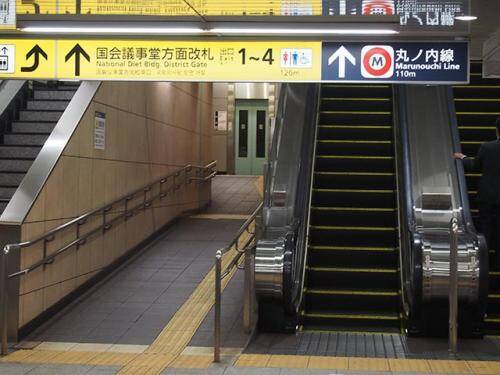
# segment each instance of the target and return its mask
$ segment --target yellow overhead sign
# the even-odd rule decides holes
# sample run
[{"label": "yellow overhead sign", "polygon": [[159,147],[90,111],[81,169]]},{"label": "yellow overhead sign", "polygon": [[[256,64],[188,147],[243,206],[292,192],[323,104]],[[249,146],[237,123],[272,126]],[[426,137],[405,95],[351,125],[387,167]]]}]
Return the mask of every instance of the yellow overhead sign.
[{"label": "yellow overhead sign", "polygon": [[35,0],[31,1],[17,0],[18,14],[81,14],[104,15],[139,15],[162,16],[176,16],[195,15],[199,14],[212,16],[220,15],[322,15],[322,0],[188,0],[192,7],[182,0],[58,0]]},{"label": "yellow overhead sign", "polygon": [[[321,81],[321,42],[287,41],[263,42],[237,41],[165,41],[115,40],[1,40],[0,45],[0,78],[21,79],[28,78],[51,79],[114,80],[212,81],[265,82],[277,81],[282,82]],[[3,48],[7,60],[3,70],[1,61]]]}]

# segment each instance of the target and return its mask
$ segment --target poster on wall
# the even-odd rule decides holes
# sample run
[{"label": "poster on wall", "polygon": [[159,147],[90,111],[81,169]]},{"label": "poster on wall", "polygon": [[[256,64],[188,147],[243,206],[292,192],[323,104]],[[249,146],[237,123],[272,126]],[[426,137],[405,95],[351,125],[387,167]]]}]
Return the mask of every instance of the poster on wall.
[{"label": "poster on wall", "polygon": [[106,121],[106,117],[105,113],[95,111],[94,134],[94,149],[101,150],[105,150]]},{"label": "poster on wall", "polygon": [[227,111],[215,111],[214,116],[214,128],[219,131],[226,131],[227,129]]},{"label": "poster on wall", "polygon": [[16,0],[0,0],[0,29],[16,29]]},{"label": "poster on wall", "polygon": [[455,27],[467,29],[468,27],[467,23],[457,21],[455,17],[469,14],[470,6],[469,0],[323,0],[323,15],[398,15],[402,26],[421,28],[446,28]]}]

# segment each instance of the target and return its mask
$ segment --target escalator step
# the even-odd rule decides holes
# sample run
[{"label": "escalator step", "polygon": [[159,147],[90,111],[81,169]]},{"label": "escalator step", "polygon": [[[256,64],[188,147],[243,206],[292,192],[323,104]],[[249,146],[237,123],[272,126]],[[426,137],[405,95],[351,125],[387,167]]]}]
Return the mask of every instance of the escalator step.
[{"label": "escalator step", "polygon": [[379,208],[394,208],[396,203],[396,190],[371,190],[349,189],[313,189],[312,205],[320,207],[356,207]]},{"label": "escalator step", "polygon": [[391,99],[387,98],[347,98],[330,97],[321,99],[321,111],[356,111],[362,104],[364,111],[385,111],[390,112],[392,109],[392,103]]},{"label": "escalator step", "polygon": [[500,112],[457,112],[457,120],[459,126],[472,124],[480,126],[492,126],[492,124],[495,124],[496,119],[500,116]]},{"label": "escalator step", "polygon": [[456,86],[453,88],[455,98],[498,98],[499,93],[500,89],[500,85],[489,85],[485,84],[483,85]]},{"label": "escalator step", "polygon": [[312,310],[317,311],[326,311],[330,313],[336,312],[339,309],[354,311],[362,311],[379,313],[383,313],[387,310],[397,311],[399,303],[399,292],[396,290],[371,290],[323,289],[305,289],[306,311]]},{"label": "escalator step", "polygon": [[471,141],[477,141],[482,142],[491,140],[495,138],[496,134],[495,135],[496,128],[490,124],[487,124],[491,126],[471,126],[469,125],[459,126],[459,131],[462,142]]},{"label": "escalator step", "polygon": [[392,117],[392,113],[387,111],[320,111],[320,123],[327,125],[349,125],[384,124],[391,123]]},{"label": "escalator step", "polygon": [[352,155],[320,155],[322,154],[316,156],[317,171],[342,171],[363,172],[367,170],[375,172],[392,172],[394,168],[394,158],[390,156],[374,156]]},{"label": "escalator step", "polygon": [[394,173],[380,172],[381,173],[371,172],[316,172],[314,178],[314,188],[321,188],[344,189],[355,189],[361,186],[375,186],[380,189],[389,190],[395,190],[396,186],[395,175]]},{"label": "escalator step", "polygon": [[393,227],[397,226],[396,208],[376,208],[354,207],[318,207],[312,206],[311,224],[314,226],[326,225],[341,226],[343,225],[352,226],[360,225],[365,226],[382,226]]},{"label": "escalator step", "polygon": [[375,155],[386,156],[390,156],[394,154],[392,141],[386,140],[334,140],[331,139],[327,140],[319,140],[317,143],[317,154],[321,155],[331,153],[329,152],[334,151],[336,155],[342,155],[347,156],[355,153],[361,156]]},{"label": "escalator step", "polygon": [[388,85],[348,85],[330,84],[322,85],[322,97],[361,97],[359,98],[368,97],[391,97],[391,87]]},{"label": "escalator step", "polygon": [[399,320],[400,318],[398,314],[393,314],[381,313],[377,314],[368,312],[362,313],[356,312],[332,313],[312,311],[303,314],[303,320],[306,325],[317,326],[328,326],[341,329],[344,328],[350,331],[372,331],[375,327],[375,331],[379,331],[381,329],[392,329],[399,330]]},{"label": "escalator step", "polygon": [[392,269],[397,268],[398,262],[398,253],[395,248],[385,247],[355,247],[351,246],[341,247],[335,247],[311,245],[309,248],[309,265],[312,267],[320,267],[326,264],[334,264],[338,267],[343,268],[347,268],[353,266],[353,259],[356,259],[356,267],[369,268],[371,267]]},{"label": "escalator step", "polygon": [[489,112],[494,112],[499,110],[500,104],[500,99],[496,98],[463,98],[459,99],[455,99],[455,105],[456,111],[461,113],[466,112],[474,112],[478,113]]},{"label": "escalator step", "polygon": [[308,288],[315,289],[327,289],[333,285],[337,288],[354,289],[367,289],[371,288],[376,289],[392,289],[398,282],[398,272],[396,268],[346,268],[308,267]]},{"label": "escalator step", "polygon": [[339,125],[328,125],[319,125],[318,130],[318,139],[323,140],[327,139],[346,140],[356,139],[361,140],[387,140],[392,139],[393,130],[391,126],[381,125],[347,125],[343,124]]}]

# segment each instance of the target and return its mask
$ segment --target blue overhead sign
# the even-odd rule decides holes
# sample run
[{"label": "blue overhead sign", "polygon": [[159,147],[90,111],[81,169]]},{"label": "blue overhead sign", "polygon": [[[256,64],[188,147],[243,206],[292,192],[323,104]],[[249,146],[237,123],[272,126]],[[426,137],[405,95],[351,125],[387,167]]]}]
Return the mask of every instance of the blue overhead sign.
[{"label": "blue overhead sign", "polygon": [[349,82],[365,82],[410,83],[440,83],[444,84],[459,83],[469,83],[468,42],[411,42],[377,43],[349,42],[345,43],[331,42],[324,42],[322,56],[322,81]]}]

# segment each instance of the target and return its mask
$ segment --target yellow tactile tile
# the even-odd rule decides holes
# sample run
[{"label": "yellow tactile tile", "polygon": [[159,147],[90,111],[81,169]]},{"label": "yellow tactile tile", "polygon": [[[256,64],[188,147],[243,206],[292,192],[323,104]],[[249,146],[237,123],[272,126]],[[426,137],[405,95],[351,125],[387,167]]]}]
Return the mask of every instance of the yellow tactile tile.
[{"label": "yellow tactile tile", "polygon": [[30,355],[21,362],[24,363],[38,363],[40,364],[55,363],[51,360],[58,355],[66,352],[52,351],[32,351],[32,354]]},{"label": "yellow tactile tile", "polygon": [[34,353],[33,351],[29,350],[18,350],[6,356],[7,357],[0,358],[0,362],[23,362],[30,356]]},{"label": "yellow tactile tile", "polygon": [[183,355],[179,355],[169,366],[169,367],[182,369],[186,368],[187,369],[204,369],[209,368],[213,361],[213,356],[205,356]]},{"label": "yellow tactile tile", "polygon": [[310,369],[338,370],[348,370],[348,358],[342,357],[338,357],[316,356],[311,356],[309,360],[308,367]]},{"label": "yellow tactile tile", "polygon": [[124,375],[159,375],[164,369],[163,367],[157,366],[146,366],[148,365],[135,366],[131,365],[124,368],[120,370],[119,374]]},{"label": "yellow tactile tile", "polygon": [[284,368],[300,369],[304,369],[308,367],[309,356],[281,355],[271,355],[267,367]]},{"label": "yellow tactile tile", "polygon": [[388,359],[377,358],[348,358],[349,368],[350,371],[390,371]]},{"label": "yellow tactile tile", "polygon": [[263,354],[242,354],[238,359],[235,364],[235,367],[267,367],[268,364],[270,359],[271,355]]},{"label": "yellow tactile tile", "polygon": [[138,354],[132,353],[120,353],[107,352],[103,353],[100,353],[95,357],[87,364],[91,365],[112,366],[123,366],[129,363],[138,356]]},{"label": "yellow tactile tile", "polygon": [[430,367],[427,360],[403,359],[388,359],[389,363],[390,371],[394,372],[415,373],[426,373],[430,372]]},{"label": "yellow tactile tile", "polygon": [[76,364],[83,365],[87,364],[99,354],[97,352],[69,351],[65,351],[58,354],[48,359],[48,361],[43,363],[48,363],[65,364],[72,365],[70,364],[78,365]]},{"label": "yellow tactile tile", "polygon": [[486,361],[466,361],[469,366],[469,367],[474,374],[481,375],[495,375],[500,374],[500,362]]},{"label": "yellow tactile tile", "polygon": [[133,359],[129,364],[131,366],[140,366],[157,367],[161,367],[165,368],[173,361],[175,357],[169,354],[142,354]]},{"label": "yellow tactile tile", "polygon": [[471,374],[473,373],[466,361],[439,360],[429,360],[428,362],[430,369],[432,373],[447,374],[452,374],[456,375],[461,374]]}]

